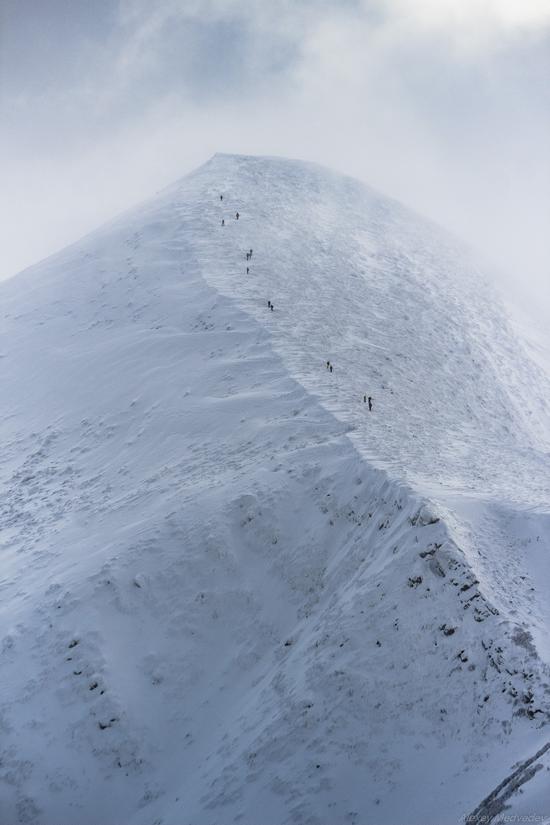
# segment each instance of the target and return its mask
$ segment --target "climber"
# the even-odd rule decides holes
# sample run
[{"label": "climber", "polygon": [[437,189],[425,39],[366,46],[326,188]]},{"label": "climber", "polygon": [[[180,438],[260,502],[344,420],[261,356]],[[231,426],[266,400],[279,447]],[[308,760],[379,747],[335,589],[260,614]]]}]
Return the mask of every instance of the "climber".
[{"label": "climber", "polygon": [[270,307],[271,311],[274,311],[274,307],[273,303],[270,303]]},{"label": "climber", "polygon": [[246,267],[246,273],[248,276],[249,272],[249,267]]},{"label": "climber", "polygon": [[235,217],[237,221],[239,218],[239,212],[237,211]]},{"label": "climber", "polygon": [[333,371],[333,366],[334,365],[330,364],[329,369],[332,374]]},{"label": "climber", "polygon": [[331,361],[327,360],[326,365],[326,366],[327,371],[330,367],[330,362]]},{"label": "climber", "polygon": [[246,260],[248,261],[250,258],[250,256],[248,252],[246,254]]},{"label": "climber", "polygon": [[368,399],[369,411],[373,410],[372,409],[372,397],[369,396]]},{"label": "climber", "polygon": [[221,224],[223,227],[225,224],[225,223],[224,219],[222,219]]},{"label": "climber", "polygon": [[271,301],[268,299],[267,305],[268,303],[268,308],[271,308]]},{"label": "climber", "polygon": [[365,394],[363,397],[363,403],[366,403],[367,401],[367,397]]},{"label": "climber", "polygon": [[223,201],[223,194],[220,194],[220,201]]},{"label": "climber", "polygon": [[253,257],[252,256],[253,251],[252,248],[249,251],[249,258]]}]

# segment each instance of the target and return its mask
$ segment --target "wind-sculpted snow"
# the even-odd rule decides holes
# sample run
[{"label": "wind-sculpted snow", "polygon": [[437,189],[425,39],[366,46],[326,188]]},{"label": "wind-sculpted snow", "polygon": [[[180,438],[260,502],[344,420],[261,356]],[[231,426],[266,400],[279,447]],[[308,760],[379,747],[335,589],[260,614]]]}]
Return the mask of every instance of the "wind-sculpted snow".
[{"label": "wind-sculpted snow", "polygon": [[[360,185],[307,163],[218,155],[210,163],[144,206],[0,287],[0,367],[2,386],[0,481],[2,576],[0,580],[0,822],[45,825],[193,825],[316,823],[457,823],[547,742],[550,701],[546,582],[549,564],[547,384],[509,331],[504,317],[464,252],[438,230]],[[537,806],[545,803],[541,768],[532,781]],[[521,777],[524,809],[531,785]]]},{"label": "wind-sculpted snow", "polygon": [[[274,343],[294,373],[338,415],[355,425],[353,440],[375,460],[398,475],[440,493],[442,488],[518,503],[548,505],[548,478],[550,443],[550,394],[548,380],[525,356],[493,294],[464,249],[438,229],[353,180],[332,175],[313,165],[257,158],[216,156],[200,176],[177,188],[173,203],[189,234],[207,225],[210,231],[197,232],[196,250],[208,281],[261,320],[268,298],[276,305],[276,316],[268,318]],[[364,392],[374,396],[377,415],[366,421],[361,401]],[[319,369],[328,357],[336,369],[330,382]],[[245,247],[254,248],[250,277],[245,276]],[[227,217],[223,233],[218,228],[220,216]],[[200,195],[192,197],[198,179],[201,183]],[[224,201],[217,200],[216,193],[223,185]],[[231,220],[235,209],[240,210],[240,221]]]}]

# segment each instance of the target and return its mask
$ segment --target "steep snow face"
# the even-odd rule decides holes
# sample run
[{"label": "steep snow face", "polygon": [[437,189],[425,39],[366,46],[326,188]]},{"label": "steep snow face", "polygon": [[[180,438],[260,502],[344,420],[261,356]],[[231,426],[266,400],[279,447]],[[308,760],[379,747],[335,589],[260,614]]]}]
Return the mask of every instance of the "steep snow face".
[{"label": "steep snow face", "polygon": [[[467,250],[437,227],[356,182],[313,165],[285,160],[217,155],[198,175],[172,190],[174,207],[196,239],[195,249],[209,283],[238,302],[245,311],[269,327],[273,342],[289,371],[337,417],[351,427],[350,438],[369,461],[433,499],[456,527],[456,536],[496,606],[512,619],[531,623],[541,654],[550,662],[550,604],[544,584],[549,580],[550,452],[550,385],[547,374],[528,356],[498,300]],[[373,415],[362,401],[365,395],[373,397]],[[334,365],[332,374],[323,369],[327,359]],[[268,299],[276,306],[273,314],[266,309]]]},{"label": "steep snow face", "polygon": [[[550,431],[549,379],[527,359],[500,306],[466,251],[437,228],[356,182],[298,162],[218,156],[205,168],[200,182],[208,183],[198,210],[213,234],[203,233],[197,250],[209,281],[260,319],[270,298],[277,313],[268,319],[274,342],[294,374],[333,411],[355,425],[354,441],[376,462],[430,491],[464,491],[506,502],[548,506]],[[197,200],[188,201],[184,195],[195,183],[190,181],[178,190],[183,196],[177,210],[186,224],[196,215]],[[360,402],[364,393],[373,396],[376,415],[366,418]],[[328,358],[335,364],[330,379],[319,370]],[[247,278],[245,252],[247,244],[254,249]],[[225,190],[224,201],[215,200],[220,187]],[[225,215],[225,232],[219,232],[219,221]]]},{"label": "steep snow face", "polygon": [[[0,287],[1,434],[0,725],[0,820],[7,823],[131,825],[242,822],[313,823],[450,823],[473,810],[520,760],[528,760],[548,740],[548,672],[543,660],[550,621],[542,591],[549,568],[547,381],[523,355],[494,300],[465,255],[436,229],[358,184],[307,164],[269,159],[218,156],[148,204]],[[545,798],[540,771],[532,788],[537,805]],[[375,400],[370,414],[362,395]]]}]

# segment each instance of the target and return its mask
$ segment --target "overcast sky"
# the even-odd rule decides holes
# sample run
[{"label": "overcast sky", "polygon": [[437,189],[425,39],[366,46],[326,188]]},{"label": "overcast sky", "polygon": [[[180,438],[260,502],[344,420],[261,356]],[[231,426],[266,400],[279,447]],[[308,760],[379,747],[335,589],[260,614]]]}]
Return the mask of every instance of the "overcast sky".
[{"label": "overcast sky", "polygon": [[479,246],[504,268],[520,293],[550,301],[550,0],[185,0],[0,0],[0,150],[1,154],[0,277],[7,276],[59,248],[200,164],[216,151],[283,155],[315,160],[358,177],[446,225]]}]

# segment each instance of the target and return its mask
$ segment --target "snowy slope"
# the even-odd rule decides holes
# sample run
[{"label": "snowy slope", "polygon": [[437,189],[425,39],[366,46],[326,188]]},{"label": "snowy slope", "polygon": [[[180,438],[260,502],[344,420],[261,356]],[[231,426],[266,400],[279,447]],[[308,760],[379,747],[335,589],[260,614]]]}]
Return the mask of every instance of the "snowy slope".
[{"label": "snowy slope", "polygon": [[[549,633],[550,456],[548,379],[526,354],[476,267],[454,240],[366,187],[307,163],[220,155],[157,198],[0,287],[1,484],[0,687],[0,822],[166,825],[230,823],[450,823],[473,811],[503,779],[550,741]],[[545,767],[523,786],[522,804],[546,802]],[[372,414],[362,402],[364,392],[375,398]]]}]

